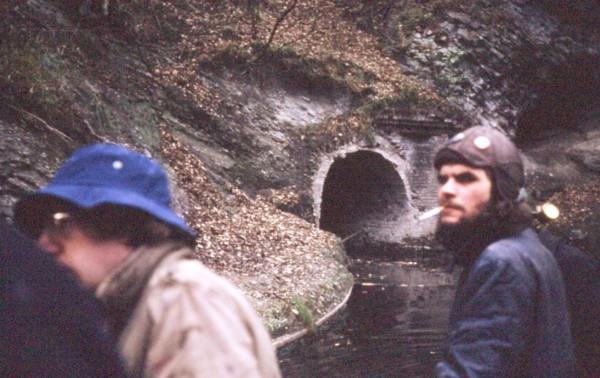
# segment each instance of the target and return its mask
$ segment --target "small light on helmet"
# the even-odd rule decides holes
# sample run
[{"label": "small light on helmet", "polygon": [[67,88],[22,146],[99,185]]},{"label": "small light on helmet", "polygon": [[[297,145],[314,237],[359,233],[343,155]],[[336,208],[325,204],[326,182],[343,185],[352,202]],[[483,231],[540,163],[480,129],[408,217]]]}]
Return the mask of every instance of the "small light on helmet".
[{"label": "small light on helmet", "polygon": [[558,207],[551,203],[547,202],[548,203],[544,203],[541,207],[541,211],[547,219],[554,220],[558,218],[560,214]]},{"label": "small light on helmet", "polygon": [[481,150],[487,149],[491,144],[491,142],[487,137],[483,136],[477,136],[473,141],[474,146]]}]

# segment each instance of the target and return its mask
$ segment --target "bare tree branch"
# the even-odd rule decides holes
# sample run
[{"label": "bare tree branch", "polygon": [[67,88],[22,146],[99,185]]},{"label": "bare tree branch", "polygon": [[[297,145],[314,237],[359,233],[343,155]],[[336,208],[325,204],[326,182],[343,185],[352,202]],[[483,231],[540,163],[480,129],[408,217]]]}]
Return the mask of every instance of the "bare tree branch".
[{"label": "bare tree branch", "polygon": [[53,127],[44,120],[38,116],[21,108],[12,105],[8,103],[4,103],[9,107],[21,113],[26,115],[42,124],[46,129],[55,134],[65,141],[68,142],[73,142],[73,139],[59,130]]},{"label": "bare tree branch", "polygon": [[94,130],[91,125],[88,121],[84,119],[83,122],[87,129],[90,134],[91,135],[99,141],[105,142],[109,142],[110,141],[106,138],[97,134]]},{"label": "bare tree branch", "polygon": [[299,0],[292,0],[292,1],[277,19],[271,31],[269,38],[264,46],[260,50],[256,55],[255,61],[259,60],[264,54],[271,44],[274,38],[278,28],[285,19],[293,10],[296,6]]}]

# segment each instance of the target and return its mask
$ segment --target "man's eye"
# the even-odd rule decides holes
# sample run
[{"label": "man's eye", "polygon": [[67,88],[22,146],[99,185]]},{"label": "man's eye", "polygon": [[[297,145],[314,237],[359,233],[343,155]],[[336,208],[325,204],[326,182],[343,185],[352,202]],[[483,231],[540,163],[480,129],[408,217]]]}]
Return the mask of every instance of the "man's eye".
[{"label": "man's eye", "polygon": [[477,180],[477,177],[474,175],[470,173],[464,173],[457,176],[456,177],[457,182],[464,183],[469,183],[473,182]]},{"label": "man's eye", "polygon": [[441,185],[445,184],[448,180],[448,176],[446,176],[438,175],[437,178],[438,183]]}]

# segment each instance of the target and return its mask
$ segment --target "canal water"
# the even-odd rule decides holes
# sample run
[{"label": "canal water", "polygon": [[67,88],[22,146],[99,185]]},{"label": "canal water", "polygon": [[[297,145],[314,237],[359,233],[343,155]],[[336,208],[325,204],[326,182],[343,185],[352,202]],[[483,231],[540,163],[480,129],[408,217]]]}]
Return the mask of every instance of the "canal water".
[{"label": "canal water", "polygon": [[448,256],[426,250],[403,254],[410,257],[392,258],[361,255],[350,259],[350,268],[355,278],[354,288],[346,307],[334,318],[314,333],[281,348],[278,352],[281,369],[284,377],[407,377],[413,378],[433,376],[433,367],[438,360],[446,334],[449,311],[453,298],[458,272],[449,272],[450,260]]}]

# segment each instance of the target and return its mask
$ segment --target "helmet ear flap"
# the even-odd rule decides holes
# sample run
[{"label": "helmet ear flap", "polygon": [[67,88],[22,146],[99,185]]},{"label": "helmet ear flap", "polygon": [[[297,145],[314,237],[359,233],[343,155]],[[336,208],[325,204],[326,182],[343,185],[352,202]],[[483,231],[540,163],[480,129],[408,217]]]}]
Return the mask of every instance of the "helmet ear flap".
[{"label": "helmet ear flap", "polygon": [[499,196],[501,200],[516,201],[519,199],[521,189],[524,187],[524,177],[522,168],[518,165],[513,163],[506,164],[493,168],[496,188]]}]

